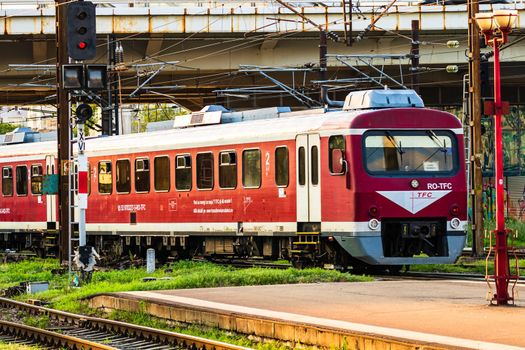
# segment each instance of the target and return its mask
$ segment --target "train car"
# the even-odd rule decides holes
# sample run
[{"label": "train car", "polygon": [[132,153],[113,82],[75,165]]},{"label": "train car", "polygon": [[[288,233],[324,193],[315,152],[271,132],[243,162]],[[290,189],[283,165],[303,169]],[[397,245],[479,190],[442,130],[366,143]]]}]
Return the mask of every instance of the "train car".
[{"label": "train car", "polygon": [[[89,161],[89,194],[86,224],[89,241],[100,250],[114,249],[114,253],[144,252],[147,247],[155,247],[160,257],[230,257],[288,258],[297,265],[364,266],[388,266],[395,269],[404,265],[454,262],[464,247],[467,206],[463,129],[459,119],[449,113],[425,108],[419,96],[411,90],[370,90],[349,93],[342,109],[332,111],[325,109],[291,112],[282,109],[266,109],[258,112],[232,113],[216,106],[177,119],[173,130],[100,138],[86,141],[86,151]],[[56,226],[56,197],[39,194],[38,188],[44,171],[49,174],[56,167],[53,143],[0,147],[3,192],[0,198],[0,225],[6,244],[24,232],[46,236],[46,228]]]}]

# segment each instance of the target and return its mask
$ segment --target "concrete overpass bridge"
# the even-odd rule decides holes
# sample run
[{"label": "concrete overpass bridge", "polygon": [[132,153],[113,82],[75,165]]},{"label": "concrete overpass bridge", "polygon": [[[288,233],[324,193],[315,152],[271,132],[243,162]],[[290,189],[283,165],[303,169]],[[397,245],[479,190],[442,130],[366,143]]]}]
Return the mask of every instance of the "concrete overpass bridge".
[{"label": "concrete overpass bridge", "polygon": [[[273,1],[246,2],[242,1],[113,1],[97,1],[98,58],[92,62],[107,63],[108,50],[114,51],[113,43],[124,48],[124,63],[129,68],[118,72],[122,102],[143,102],[169,99],[192,109],[217,101],[233,106],[261,106],[279,103],[297,104],[297,100],[287,94],[249,93],[244,88],[276,90],[276,83],[260,72],[260,67],[294,67],[294,70],[272,70],[266,74],[308,96],[317,97],[311,81],[323,78],[318,71],[320,28],[336,34],[341,40],[328,42],[328,54],[333,55],[369,55],[363,60],[330,56],[328,62],[327,79],[354,79],[361,76],[350,67],[359,67],[369,75],[379,74],[366,64],[376,64],[398,82],[410,80],[410,75],[417,73],[423,98],[431,104],[458,105],[462,102],[463,76],[467,71],[467,11],[465,5],[440,5],[398,1],[382,15],[387,3],[382,1],[355,3],[350,17],[348,7],[337,1],[286,1],[295,11],[284,7]],[[0,104],[29,104],[53,102],[55,46],[55,6],[52,0],[0,0]],[[481,11],[503,8],[518,9],[519,16],[511,40],[515,42],[502,52],[503,93],[515,103],[525,101],[525,89],[520,85],[524,77],[522,63],[525,53],[525,40],[520,42],[525,25],[525,5],[520,2],[506,4],[481,5]],[[410,38],[411,20],[420,20],[420,65],[424,68],[416,73],[409,71]],[[380,17],[363,39],[348,46],[344,38],[354,38],[372,24]],[[459,72],[447,75],[444,68],[451,64],[459,65]],[[351,80],[341,84],[351,88],[362,85]],[[459,47],[447,47],[446,42],[457,39]],[[396,83],[383,77],[382,83],[395,87]],[[239,72],[240,65],[256,66],[245,70]],[[227,90],[217,96],[217,91],[232,88],[241,90]],[[153,76],[147,84],[142,83]]]}]

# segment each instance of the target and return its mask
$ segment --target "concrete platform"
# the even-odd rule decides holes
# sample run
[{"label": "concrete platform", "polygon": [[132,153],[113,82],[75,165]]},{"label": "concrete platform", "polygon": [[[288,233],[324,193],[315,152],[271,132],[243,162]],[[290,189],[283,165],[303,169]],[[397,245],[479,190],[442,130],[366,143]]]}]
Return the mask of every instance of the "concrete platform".
[{"label": "concrete platform", "polygon": [[477,282],[447,281],[400,281],[393,280],[364,283],[330,283],[239,287],[120,293],[98,296],[91,300],[91,306],[136,311],[142,308],[156,316],[184,322],[198,323],[255,335],[312,344],[339,347],[345,344],[351,349],[447,349],[456,348],[509,350],[514,349],[525,349],[525,309],[519,301],[517,306],[509,307],[489,306],[485,300],[488,285]]}]

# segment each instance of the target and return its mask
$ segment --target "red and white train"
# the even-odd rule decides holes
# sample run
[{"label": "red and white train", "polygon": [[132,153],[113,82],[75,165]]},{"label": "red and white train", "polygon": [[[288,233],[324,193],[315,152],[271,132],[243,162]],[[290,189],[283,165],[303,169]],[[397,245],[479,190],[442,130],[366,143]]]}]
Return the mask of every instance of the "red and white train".
[{"label": "red and white train", "polygon": [[[86,148],[89,164],[89,194],[87,216],[88,241],[102,252],[112,247],[125,252],[155,248],[160,256],[176,256],[285,257],[299,263],[332,264],[343,267],[360,263],[371,265],[396,266],[429,263],[453,263],[464,247],[467,205],[463,128],[457,117],[445,112],[424,108],[420,97],[411,90],[369,90],[349,94],[342,109],[336,111],[318,110],[276,113],[280,109],[266,109],[256,112],[232,113],[220,108],[214,108],[176,119],[177,128],[163,131],[93,139],[87,141]],[[2,171],[0,203],[0,244],[7,248],[21,249],[25,247],[43,245],[47,229],[56,226],[57,208],[55,195],[41,195],[43,176],[56,171],[56,142],[42,142],[0,147],[0,167]]]}]

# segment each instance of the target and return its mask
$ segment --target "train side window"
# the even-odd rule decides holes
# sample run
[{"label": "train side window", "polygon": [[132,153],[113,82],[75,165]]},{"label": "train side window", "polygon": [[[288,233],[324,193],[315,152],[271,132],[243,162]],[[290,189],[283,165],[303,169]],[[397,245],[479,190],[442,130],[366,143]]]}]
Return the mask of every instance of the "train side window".
[{"label": "train side window", "polygon": [[138,193],[146,193],[150,191],[150,172],[149,159],[145,158],[135,159],[135,191]]},{"label": "train side window", "polygon": [[329,162],[328,161],[330,173],[333,175],[341,175],[341,173],[337,171],[335,171],[333,164],[333,153],[334,155],[333,149],[337,149],[341,150],[343,155],[347,154],[346,153],[346,144],[344,136],[340,135],[334,135],[329,138],[328,156]]},{"label": "train side window", "polygon": [[102,161],[98,163],[98,189],[99,193],[104,194],[112,194],[112,163],[109,161]]},{"label": "train side window", "polygon": [[213,169],[213,164],[214,162],[212,153],[202,153],[197,155],[196,159],[197,163],[197,189],[213,189],[214,178]]},{"label": "train side window", "polygon": [[289,183],[289,155],[287,147],[277,147],[275,150],[275,179],[277,187],[287,187]]},{"label": "train side window", "polygon": [[162,156],[154,158],[154,185],[155,191],[166,192],[170,190],[170,161],[168,156]]},{"label": "train side window", "polygon": [[31,168],[31,190],[32,194],[38,194],[36,195],[42,194],[43,173],[43,169],[41,165],[32,165]]},{"label": "train side window", "polygon": [[237,160],[236,153],[232,151],[226,152],[220,152],[219,157],[219,184],[220,188],[227,189],[235,189],[237,186]]},{"label": "train side window", "polygon": [[175,180],[175,184],[176,190],[181,191],[190,191],[192,187],[192,170],[191,155],[177,155],[176,157]]},{"label": "train side window", "polygon": [[130,161],[126,159],[121,160],[117,160],[116,165],[116,189],[117,193],[125,194],[130,193],[131,190]]},{"label": "train side window", "polygon": [[299,185],[304,186],[306,183],[306,173],[305,175],[306,167],[305,147],[299,147],[298,152],[298,179]]},{"label": "train side window", "polygon": [[243,162],[242,166],[243,176],[243,186],[247,188],[259,188],[261,185],[261,154],[260,150],[256,149],[243,151]]},{"label": "train side window", "polygon": [[319,183],[319,172],[318,161],[319,163],[318,147],[314,145],[314,146],[311,147],[310,157],[311,161],[311,179],[312,185],[318,185]]},{"label": "train side window", "polygon": [[16,191],[17,195],[22,196],[26,196],[28,193],[28,178],[27,167],[25,166],[17,166],[16,169]]},{"label": "train side window", "polygon": [[3,167],[2,170],[2,192],[3,196],[12,196],[13,194],[13,180],[12,167]]}]

